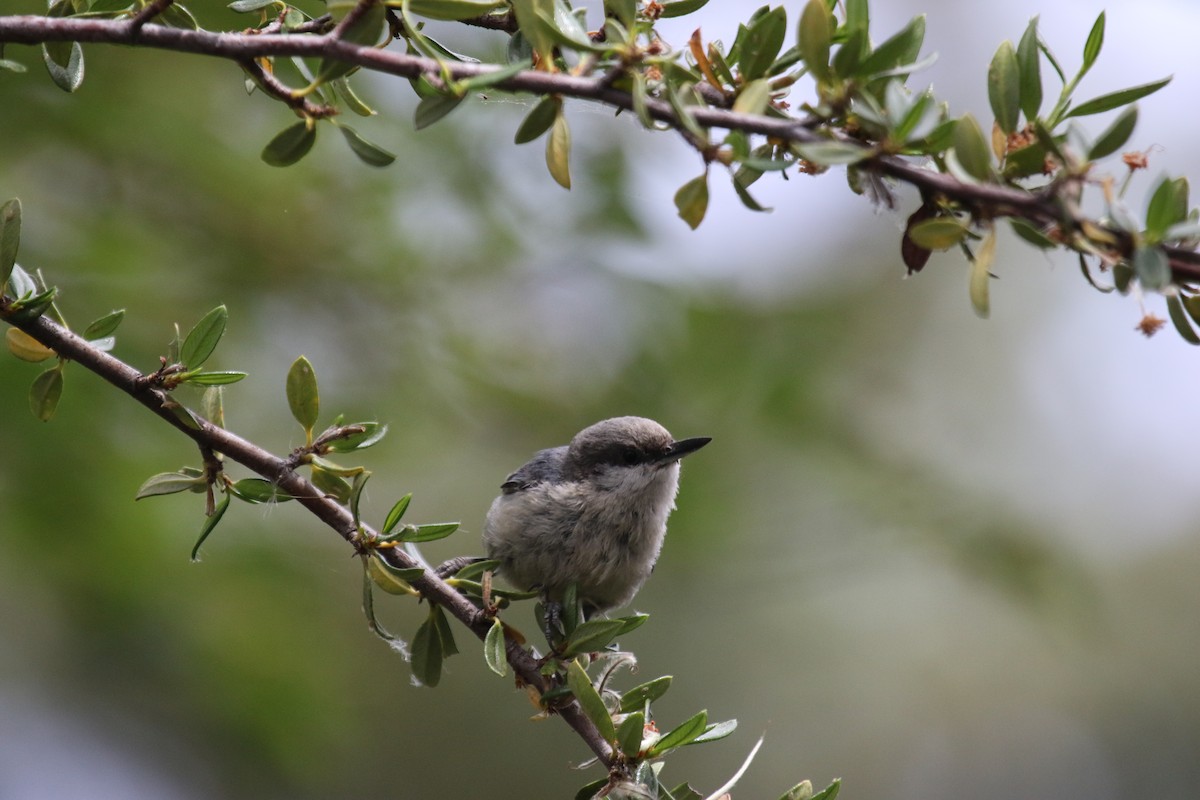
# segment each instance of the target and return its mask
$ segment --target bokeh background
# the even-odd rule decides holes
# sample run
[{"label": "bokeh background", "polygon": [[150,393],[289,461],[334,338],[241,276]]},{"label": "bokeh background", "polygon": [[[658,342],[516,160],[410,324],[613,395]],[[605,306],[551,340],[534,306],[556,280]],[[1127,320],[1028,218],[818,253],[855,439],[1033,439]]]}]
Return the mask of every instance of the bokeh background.
[{"label": "bokeh background", "polygon": [[[566,194],[544,172],[541,143],[517,148],[510,139],[531,100],[497,97],[465,106],[429,130],[412,131],[413,94],[402,81],[364,80],[360,90],[381,116],[350,124],[399,155],[388,170],[363,167],[328,128],[303,163],[281,171],[259,161],[261,147],[294,118],[279,105],[245,93],[238,70],[220,60],[89,46],[85,85],[72,97],[51,86],[36,48],[8,48],[28,74],[0,73],[0,195],[24,201],[21,262],[61,287],[61,308],[76,328],[115,307],[128,309],[115,354],[149,371],[173,334],[221,302],[230,307],[230,328],[212,366],[252,373],[225,394],[229,427],[280,453],[302,441],[284,403],[284,373],[304,353],[321,379],[323,417],[379,418],[392,426],[386,442],[365,454],[373,520],[410,490],[414,521],[462,520],[464,532],[427,548],[430,559],[477,551],[481,519],[503,476],[534,452],[607,415],[654,416],[679,436],[712,435],[714,444],[685,465],[680,503],[657,573],[635,603],[653,619],[624,642],[642,661],[637,681],[672,673],[676,684],[656,709],[665,727],[701,709],[741,722],[733,738],[673,757],[663,779],[715,789],[763,733],[767,742],[735,796],[775,797],[798,780],[845,778],[844,795],[859,798],[1192,798],[1200,781],[1200,551],[1195,402],[1200,355],[1168,330],[1148,342],[1138,334],[1139,300],[1091,291],[1074,263],[1002,238],[989,322],[972,315],[962,258],[936,255],[922,275],[905,280],[897,249],[910,192],[895,213],[850,194],[840,171],[754,187],[770,215],[747,212],[718,175],[708,220],[694,233],[674,216],[672,193],[702,167],[682,142],[586,104],[572,103],[574,190]],[[534,723],[524,696],[490,673],[466,634],[438,689],[412,687],[407,665],[366,629],[360,608],[360,567],[343,543],[295,507],[233,506],[196,565],[187,560],[203,511],[196,495],[132,501],[145,477],[199,461],[190,444],[80,368],[71,368],[57,419],[35,423],[25,393],[38,368],[1,358],[0,387],[0,798],[567,797],[598,773],[571,771],[588,753],[558,721]],[[1113,0],[1103,56],[1080,90],[1081,99],[1174,73],[1172,85],[1143,102],[1133,147],[1151,150],[1151,168],[1130,189],[1135,210],[1159,173],[1200,175],[1194,98],[1200,96],[1199,9],[1191,2]],[[1001,39],[1018,39],[1031,15],[1070,69],[1102,2],[892,2],[872,9],[877,41],[925,11],[935,65],[912,80],[986,119],[986,65]],[[700,15],[665,28],[680,45],[695,27],[726,42],[758,3],[715,0]],[[484,55],[501,53],[501,35],[438,27],[447,44]],[[388,625],[411,636],[424,611],[386,597],[379,611]],[[238,25],[223,9],[194,4],[203,22]],[[37,0],[9,0],[4,11],[40,11]]]}]

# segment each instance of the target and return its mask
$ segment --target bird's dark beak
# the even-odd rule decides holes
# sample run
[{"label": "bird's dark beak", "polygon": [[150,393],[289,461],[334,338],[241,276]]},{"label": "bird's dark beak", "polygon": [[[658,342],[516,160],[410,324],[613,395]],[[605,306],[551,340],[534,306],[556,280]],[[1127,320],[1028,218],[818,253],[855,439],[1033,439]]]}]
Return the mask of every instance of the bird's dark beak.
[{"label": "bird's dark beak", "polygon": [[696,437],[673,442],[664,453],[660,460],[660,463],[667,464],[677,461],[685,456],[698,450],[707,444],[711,441],[711,437]]}]

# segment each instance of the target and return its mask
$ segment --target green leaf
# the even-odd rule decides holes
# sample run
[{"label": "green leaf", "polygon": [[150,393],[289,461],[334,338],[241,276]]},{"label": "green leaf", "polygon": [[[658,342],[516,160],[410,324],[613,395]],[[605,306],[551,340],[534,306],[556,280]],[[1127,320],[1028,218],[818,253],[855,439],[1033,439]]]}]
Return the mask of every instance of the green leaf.
[{"label": "green leaf", "polygon": [[1177,293],[1171,292],[1166,298],[1170,318],[1176,329],[1184,340],[1193,345],[1200,345],[1200,337],[1193,328],[1184,309],[1183,303]]},{"label": "green leaf", "polygon": [[690,745],[705,743],[719,740],[728,737],[737,727],[737,719],[732,719],[721,722],[707,725],[703,733],[686,744]]},{"label": "green leaf", "polygon": [[361,432],[352,433],[342,438],[336,439],[328,443],[329,452],[342,453],[365,449],[376,444],[384,438],[388,430],[388,425],[372,421],[355,423],[353,425],[362,428]]},{"label": "green leaf", "polygon": [[199,29],[198,23],[188,9],[176,1],[163,10],[160,18],[164,24],[171,27],[195,31]]},{"label": "green leaf", "polygon": [[386,536],[393,530],[403,516],[411,502],[412,497],[412,493],[408,493],[396,502],[387,515],[380,533]]},{"label": "green leaf", "polygon": [[969,294],[972,305],[977,315],[982,318],[987,318],[990,312],[989,287],[991,276],[990,269],[994,260],[997,235],[994,227],[990,227],[981,245],[975,255],[971,263],[969,286]]},{"label": "green leaf", "polygon": [[434,606],[431,611],[434,626],[440,641],[443,654],[448,657],[459,652],[446,614],[441,606]]},{"label": "green leaf", "polygon": [[[843,78],[850,78],[858,75],[864,60],[869,52],[869,38],[867,32],[861,28],[851,31],[834,55],[831,63],[832,73]],[[799,47],[793,49],[798,53]]]},{"label": "green leaf", "polygon": [[280,0],[236,0],[226,6],[231,10],[238,13],[246,13],[259,10],[274,4]]},{"label": "green leaf", "polygon": [[506,81],[518,74],[532,67],[532,62],[528,59],[523,59],[496,69],[466,79],[458,84],[466,91],[478,91],[489,88],[495,85]]},{"label": "green leaf", "polygon": [[[745,207],[756,212],[769,212],[773,209],[761,205],[749,192],[743,180],[739,176],[743,174],[749,174],[750,170],[743,173],[740,169],[734,176],[732,184],[736,194]],[[756,177],[762,174],[755,171]]]},{"label": "green leaf", "polygon": [[793,786],[778,799],[780,800],[811,800],[813,793],[811,781],[806,779]]},{"label": "green leaf", "polygon": [[[785,40],[787,28],[786,11],[782,5],[756,17],[747,29],[741,44],[739,67],[743,80],[749,82],[765,76],[775,61]],[[827,21],[825,36],[826,42],[824,68],[828,69],[828,53],[829,24]],[[824,6],[823,0],[810,0],[814,2]]]},{"label": "green leaf", "polygon": [[1159,90],[1165,86],[1173,79],[1169,77],[1142,85],[1132,87],[1095,98],[1072,108],[1065,114],[1064,119],[1072,117],[1090,115],[1100,113],[1132,103]]},{"label": "green leaf", "polygon": [[429,616],[419,627],[413,639],[411,649],[411,666],[414,677],[422,684],[429,687],[436,687],[440,680],[444,658],[441,639],[435,626],[434,615],[439,607],[433,606]]},{"label": "green leaf", "polygon": [[865,59],[859,73],[869,78],[873,75],[879,74],[915,60],[923,43],[926,26],[924,14],[913,18],[904,29],[886,40]]},{"label": "green leaf", "polygon": [[845,165],[854,164],[871,156],[873,151],[858,145],[847,142],[830,140],[829,141],[795,143],[793,147],[805,160],[824,166]]},{"label": "green leaf", "polygon": [[207,483],[201,470],[186,468],[177,472],[159,473],[146,480],[139,489],[134,500],[138,500],[148,497],[166,495],[186,491],[199,492],[203,491]]},{"label": "green leaf", "polygon": [[749,114],[763,114],[767,109],[770,102],[770,87],[767,80],[761,78],[752,81],[741,88],[734,102],[732,110],[736,113]]},{"label": "green leaf", "polygon": [[569,162],[571,142],[569,127],[564,114],[559,113],[555,119],[547,139],[545,156],[548,169],[553,179],[562,187],[569,190],[571,186]]},{"label": "green leaf", "polygon": [[1040,229],[1023,219],[1013,217],[1008,219],[1014,232],[1028,243],[1042,250],[1048,250],[1056,248],[1057,244],[1052,240]]},{"label": "green leaf", "polygon": [[829,64],[830,57],[831,35],[833,20],[827,4],[822,0],[809,0],[802,11],[798,31],[799,47],[805,63],[809,70],[819,82],[827,82],[832,76]]},{"label": "green leaf", "polygon": [[88,325],[83,334],[83,338],[90,340],[99,339],[110,335],[116,330],[123,320],[125,313],[125,309],[119,309],[111,312],[99,318]]},{"label": "green leaf", "polygon": [[660,677],[634,687],[624,693],[621,698],[620,709],[621,713],[629,713],[643,708],[647,702],[652,702],[663,696],[670,687],[673,677],[668,675]]},{"label": "green leaf", "polygon": [[992,158],[989,145],[974,117],[969,112],[961,118],[955,127],[954,140],[954,150],[959,162],[969,175],[981,181],[988,181],[992,176]]},{"label": "green leaf", "polygon": [[649,750],[647,754],[647,758],[655,758],[692,741],[703,733],[707,724],[707,712],[703,710],[662,736]]},{"label": "green leaf", "polygon": [[669,797],[673,800],[702,800],[703,795],[695,789],[688,783],[685,782],[673,788],[670,792]]},{"label": "green leaf", "polygon": [[396,156],[379,146],[367,140],[351,127],[339,123],[338,127],[351,150],[361,161],[370,166],[381,167],[387,166],[395,161]]},{"label": "green leaf", "polygon": [[605,741],[611,742],[615,740],[616,733],[613,721],[604,703],[578,659],[571,661],[567,673],[567,682],[585,715],[594,723]]},{"label": "green leaf", "polygon": [[61,363],[41,373],[34,381],[31,387],[29,398],[31,410],[35,417],[41,421],[46,422],[53,418],[62,393],[63,383]]},{"label": "green leaf", "polygon": [[0,291],[5,290],[14,267],[20,240],[21,216],[22,207],[19,198],[13,198],[4,203],[0,208]]},{"label": "green leaf", "polygon": [[280,493],[277,485],[262,478],[247,478],[236,481],[229,487],[231,492],[239,499],[252,504],[262,504],[287,501],[293,499],[290,495]]},{"label": "green leaf", "polygon": [[281,167],[289,166],[297,162],[311,150],[316,138],[316,129],[307,122],[301,121],[286,128],[274,137],[265,147],[261,154],[261,159],[270,166]]},{"label": "green leaf", "polygon": [[11,327],[6,330],[6,344],[11,354],[20,360],[31,363],[39,363],[55,356],[55,352],[20,329]]},{"label": "green leaf", "polygon": [[394,566],[385,559],[377,552],[373,552],[367,560],[367,572],[372,581],[382,589],[390,594],[415,596],[420,593],[410,585],[410,581],[414,580],[424,575],[424,570],[420,568],[401,569]]},{"label": "green leaf", "polygon": [[869,32],[869,0],[845,0],[845,17],[844,26],[848,32],[852,34],[861,33],[865,34]]},{"label": "green leaf", "polygon": [[604,0],[603,4],[606,16],[617,19],[624,27],[628,29],[633,27],[636,21],[637,8],[637,4],[636,0]]},{"label": "green leaf", "polygon": [[413,14],[432,19],[455,21],[483,16],[507,5],[503,0],[410,0],[409,9]]},{"label": "green leaf", "polygon": [[1163,178],[1156,188],[1149,201],[1146,218],[1146,238],[1152,242],[1161,241],[1166,230],[1176,223],[1186,219],[1188,212],[1188,183],[1186,178],[1175,179]]},{"label": "green leaf", "polygon": [[966,221],[953,217],[936,217],[918,222],[911,226],[907,232],[910,239],[920,247],[930,250],[946,250],[962,242],[966,237],[969,227]]},{"label": "green leaf", "polygon": [[628,715],[617,728],[616,737],[621,752],[628,758],[632,760],[636,758],[641,749],[641,745],[644,737],[645,719],[643,712],[637,711]]},{"label": "green leaf", "polygon": [[221,386],[206,388],[201,397],[201,407],[200,412],[203,417],[215,425],[224,427],[223,392]]},{"label": "green leaf", "polygon": [[317,382],[314,369],[306,357],[300,355],[291,366],[286,379],[286,395],[290,410],[294,418],[310,436],[319,416],[319,398]]},{"label": "green leaf", "polygon": [[1040,54],[1037,30],[1038,17],[1033,17],[1029,24],[1017,47],[1017,57],[1020,79],[1020,106],[1028,122],[1037,117],[1042,103],[1043,91],[1040,70]]},{"label": "green leaf", "polygon": [[421,130],[442,119],[459,106],[467,98],[452,94],[435,94],[421,99],[414,112],[414,126],[416,130]]},{"label": "green leaf", "polygon": [[[343,41],[364,46],[372,46],[378,43],[386,28],[386,9],[382,1],[372,4],[345,29],[340,32],[340,37]],[[316,82],[323,83],[342,77],[358,69],[358,65],[329,57],[322,59],[317,70]],[[357,3],[329,2],[327,6],[335,21],[340,22]]]},{"label": "green leaf", "polygon": [[1192,321],[1200,325],[1200,295],[1195,295],[1183,298],[1183,304]]},{"label": "green leaf", "polygon": [[456,531],[461,523],[456,522],[436,523],[418,525],[405,525],[400,536],[396,538],[400,541],[419,543],[433,541],[447,537]]},{"label": "green leaf", "polygon": [[226,385],[238,382],[247,377],[247,372],[226,370],[224,371],[207,371],[188,375],[182,382],[193,385],[202,386],[213,386]]},{"label": "green leaf", "polygon": [[1006,40],[1000,45],[991,62],[988,73],[988,90],[989,100],[996,122],[1004,133],[1011,134],[1016,130],[1020,112],[1021,84],[1017,56],[1012,43]]},{"label": "green leaf", "polygon": [[23,73],[27,71],[27,68],[22,63],[8,59],[0,58],[0,70],[9,71],[16,73]]},{"label": "green leaf", "polygon": [[1145,289],[1157,291],[1166,288],[1171,282],[1171,272],[1168,259],[1164,251],[1160,247],[1146,246],[1136,248],[1131,263],[1134,272],[1140,283]]},{"label": "green leaf", "polygon": [[1102,10],[1093,25],[1085,44],[1083,55],[1083,63],[1080,73],[1080,77],[1089,70],[1095,62],[1101,50],[1104,38],[1106,15]]},{"label": "green leaf", "polygon": [[604,788],[608,787],[610,779],[605,777],[591,782],[580,788],[574,796],[574,800],[594,800],[599,792]]},{"label": "green leaf", "polygon": [[690,14],[706,5],[710,0],[675,0],[672,2],[665,2],[661,4],[661,9],[660,18],[672,18]]},{"label": "green leaf", "polygon": [[501,677],[505,677],[507,673],[506,646],[503,623],[497,618],[495,618],[484,639],[484,655],[487,666],[495,673]]},{"label": "green leaf", "polygon": [[623,617],[616,618],[614,621],[622,623],[622,627],[618,631],[617,635],[622,636],[640,627],[649,620],[649,615],[644,613],[637,613],[632,615]]},{"label": "green leaf", "polygon": [[351,495],[352,487],[345,479],[334,472],[313,464],[311,471],[310,480],[317,489],[333,498],[339,503],[343,504],[347,503]]},{"label": "green leaf", "polygon": [[552,21],[554,16],[554,0],[510,0],[516,16],[520,35],[543,62],[552,62],[554,55],[554,42],[548,29],[554,26],[545,21],[547,16]]},{"label": "green leaf", "polygon": [[524,144],[537,139],[553,125],[561,110],[563,100],[556,96],[545,96],[529,111],[516,131],[514,139],[515,144]]},{"label": "green leaf", "polygon": [[189,332],[185,338],[180,350],[180,361],[190,369],[198,369],[208,360],[224,333],[228,318],[228,312],[225,305],[220,305],[208,312]]},{"label": "green leaf", "polygon": [[840,778],[832,781],[830,785],[812,797],[811,800],[835,800],[840,790],[841,782]]},{"label": "green leaf", "polygon": [[1129,105],[1096,140],[1092,145],[1087,155],[1088,160],[1096,160],[1107,156],[1119,150],[1127,143],[1136,125],[1138,114],[1138,109],[1136,105]]},{"label": "green leaf", "polygon": [[329,81],[329,85],[333,88],[334,93],[343,100],[349,110],[358,116],[369,117],[376,115],[376,111],[365,103],[355,92],[351,86],[348,78],[345,77]]},{"label": "green leaf", "polygon": [[69,93],[75,92],[81,86],[84,76],[84,62],[82,48],[79,42],[49,42],[42,45],[44,63],[53,82],[60,88]]},{"label": "green leaf", "polygon": [[621,634],[625,625],[622,620],[600,619],[594,619],[582,623],[575,628],[561,645],[562,657],[570,657],[581,654],[599,651],[612,642],[617,636]]},{"label": "green leaf", "polygon": [[693,230],[697,228],[705,216],[709,200],[709,192],[706,172],[684,184],[675,194],[674,200],[679,215]]},{"label": "green leaf", "polygon": [[198,554],[201,546],[218,524],[225,513],[229,505],[231,496],[226,493],[216,506],[212,514],[207,517],[203,525],[199,536],[192,550],[190,558],[194,562],[199,560]]}]

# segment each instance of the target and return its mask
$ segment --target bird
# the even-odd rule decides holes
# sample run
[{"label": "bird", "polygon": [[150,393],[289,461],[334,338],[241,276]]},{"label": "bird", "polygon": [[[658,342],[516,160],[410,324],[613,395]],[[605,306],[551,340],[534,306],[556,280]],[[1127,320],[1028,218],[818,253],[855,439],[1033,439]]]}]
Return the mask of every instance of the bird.
[{"label": "bird", "polygon": [[499,562],[497,572],[509,583],[523,590],[539,590],[549,602],[559,604],[572,584],[586,619],[629,604],[648,578],[659,556],[679,486],[680,460],[711,442],[710,436],[677,440],[660,424],[644,417],[623,416],[603,420],[581,430],[567,445],[542,450],[505,479],[486,516],[482,537],[488,558]]}]

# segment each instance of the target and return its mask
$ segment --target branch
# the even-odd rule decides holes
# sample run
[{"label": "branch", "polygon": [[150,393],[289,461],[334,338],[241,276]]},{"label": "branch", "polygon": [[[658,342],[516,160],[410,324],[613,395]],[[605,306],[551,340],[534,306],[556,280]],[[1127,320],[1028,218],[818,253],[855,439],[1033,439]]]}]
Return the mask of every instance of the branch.
[{"label": "branch", "polygon": [[[314,516],[358,549],[362,536],[371,537],[376,533],[364,523],[356,524],[350,512],[293,470],[291,463],[232,433],[195,415],[178,413],[179,405],[167,393],[152,386],[138,370],[89,344],[81,337],[44,316],[28,319],[9,313],[10,300],[0,296],[0,318],[23,331],[62,358],[76,362],[142,404],[161,419],[194,441],[204,452],[219,452],[276,485],[282,493],[293,497]],[[411,583],[425,599],[444,608],[482,640],[493,623],[488,616],[429,569]],[[552,707],[609,770],[619,765],[612,747],[583,712],[577,700]],[[550,688],[532,654],[510,638],[506,644],[506,659],[521,682],[544,692]],[[397,547],[375,551],[401,569],[422,566]]]},{"label": "branch", "polygon": [[[295,99],[286,87],[252,67],[256,59],[281,56],[328,58],[382,73],[409,78],[424,77],[434,88],[447,89],[446,80],[459,81],[495,73],[504,68],[498,65],[437,60],[354,43],[338,38],[338,30],[317,35],[265,33],[223,33],[139,24],[140,16],[126,21],[16,15],[0,18],[0,43],[29,44],[63,41],[121,44],[225,58],[250,71],[267,92],[301,112],[316,117],[329,115],[326,107]],[[965,181],[892,154],[879,152],[857,163],[857,168],[915,186],[925,198],[942,197],[962,204],[979,218],[1018,217],[1038,225],[1058,225],[1065,236],[1081,230],[1099,231],[1112,244],[1111,249],[1119,258],[1131,257],[1136,243],[1132,235],[1100,220],[1086,217],[1060,194],[1066,182],[1052,182],[1039,193],[1001,184]],[[514,74],[493,84],[497,90],[591,100],[622,110],[636,110],[633,95],[612,85],[612,74],[582,75],[531,69]],[[698,126],[760,135],[782,142],[814,144],[831,142],[830,138],[813,130],[818,120],[751,114],[714,106],[692,106],[686,111]],[[1184,246],[1163,246],[1175,282],[1200,283],[1200,254]],[[643,105],[648,117],[686,134],[686,126],[669,102],[648,96]],[[498,15],[472,20],[472,24],[509,31],[514,24],[511,15]],[[705,100],[721,105],[729,101],[707,87]]]}]

